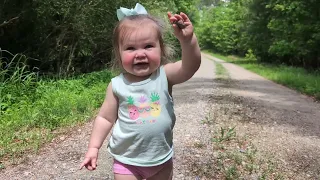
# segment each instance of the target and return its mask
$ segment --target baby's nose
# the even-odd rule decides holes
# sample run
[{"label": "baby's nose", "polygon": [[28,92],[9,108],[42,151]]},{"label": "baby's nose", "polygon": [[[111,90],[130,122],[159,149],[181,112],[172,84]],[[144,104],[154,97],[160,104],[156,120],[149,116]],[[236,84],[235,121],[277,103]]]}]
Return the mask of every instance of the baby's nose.
[{"label": "baby's nose", "polygon": [[137,50],[136,53],[136,57],[135,55],[136,58],[145,57],[146,56],[145,51],[144,49],[140,49],[142,50]]}]

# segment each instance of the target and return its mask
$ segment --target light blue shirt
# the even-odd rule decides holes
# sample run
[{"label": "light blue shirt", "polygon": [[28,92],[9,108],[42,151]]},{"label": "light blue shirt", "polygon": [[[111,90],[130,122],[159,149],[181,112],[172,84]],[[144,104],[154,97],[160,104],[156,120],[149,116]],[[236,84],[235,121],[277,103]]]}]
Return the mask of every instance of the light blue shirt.
[{"label": "light blue shirt", "polygon": [[108,150],[115,159],[125,164],[140,166],[154,166],[162,164],[168,160],[173,156],[173,129],[176,119],[173,107],[173,100],[168,90],[168,82],[163,65],[158,70],[151,75],[148,79],[138,82],[131,83],[126,80],[123,74],[121,74],[111,80],[114,94],[119,98],[118,118],[114,126],[113,131],[108,146]]}]

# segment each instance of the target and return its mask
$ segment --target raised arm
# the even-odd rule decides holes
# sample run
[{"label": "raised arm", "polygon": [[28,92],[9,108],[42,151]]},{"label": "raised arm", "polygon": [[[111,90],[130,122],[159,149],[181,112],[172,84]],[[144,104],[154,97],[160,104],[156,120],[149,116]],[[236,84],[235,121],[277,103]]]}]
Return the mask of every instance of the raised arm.
[{"label": "raised arm", "polygon": [[93,170],[96,168],[96,164],[99,150],[110,131],[113,126],[113,125],[117,118],[118,106],[118,100],[116,96],[114,94],[112,90],[112,85],[111,82],[108,86],[107,90],[106,97],[95,120],[88,147],[88,150],[85,156],[85,158],[80,166],[80,170],[84,165],[88,170]]},{"label": "raised arm", "polygon": [[[165,70],[167,75],[168,81],[171,86],[177,84],[184,82],[190,79],[195,73],[199,69],[201,62],[201,55],[199,45],[196,37],[194,33],[194,29],[192,24],[190,20],[186,14],[182,13],[173,15],[170,13],[168,13],[168,17],[173,27],[175,36],[176,36],[180,43],[182,51],[182,60],[178,61],[174,63],[170,63],[165,65]],[[183,26],[178,27],[177,22],[183,22]]]}]

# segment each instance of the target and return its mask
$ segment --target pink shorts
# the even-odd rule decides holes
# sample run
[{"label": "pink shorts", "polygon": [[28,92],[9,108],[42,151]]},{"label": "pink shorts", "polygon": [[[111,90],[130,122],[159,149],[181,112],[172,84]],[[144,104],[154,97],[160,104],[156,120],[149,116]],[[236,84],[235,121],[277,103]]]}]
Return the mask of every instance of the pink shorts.
[{"label": "pink shorts", "polygon": [[173,163],[172,158],[166,162],[162,164],[157,166],[147,167],[134,166],[130,165],[124,164],[114,159],[114,161],[113,170],[115,174],[128,175],[136,175],[140,176],[144,179],[150,178],[156,174],[165,167],[168,166],[172,166]]}]

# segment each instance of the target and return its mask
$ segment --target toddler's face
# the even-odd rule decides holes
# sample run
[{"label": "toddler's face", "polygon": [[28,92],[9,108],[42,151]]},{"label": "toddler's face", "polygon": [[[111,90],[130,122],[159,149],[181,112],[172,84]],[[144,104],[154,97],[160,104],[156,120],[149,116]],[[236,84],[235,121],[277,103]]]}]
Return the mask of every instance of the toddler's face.
[{"label": "toddler's face", "polygon": [[123,42],[119,47],[122,65],[125,71],[135,76],[143,77],[148,76],[156,70],[160,66],[161,56],[161,50],[158,37],[157,32],[154,28],[147,24],[145,27],[137,27],[134,31],[127,35]]}]

